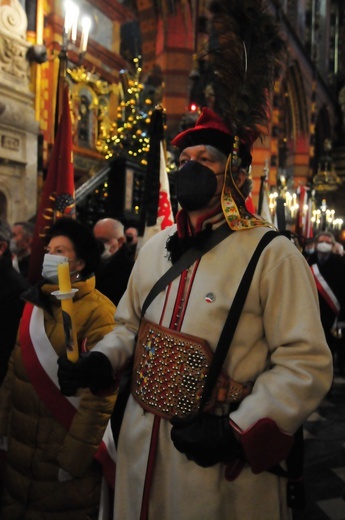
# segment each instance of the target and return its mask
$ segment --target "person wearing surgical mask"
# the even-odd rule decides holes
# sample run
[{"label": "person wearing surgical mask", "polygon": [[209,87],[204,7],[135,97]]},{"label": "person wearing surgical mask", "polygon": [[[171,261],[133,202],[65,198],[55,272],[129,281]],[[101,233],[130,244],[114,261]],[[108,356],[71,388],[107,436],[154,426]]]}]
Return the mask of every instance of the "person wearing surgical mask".
[{"label": "person wearing surgical mask", "polygon": [[96,396],[87,390],[81,391],[75,401],[68,401],[62,396],[57,383],[57,359],[66,352],[66,339],[70,330],[70,325],[62,313],[61,303],[54,294],[59,290],[58,275],[58,264],[68,262],[71,285],[75,292],[73,299],[73,322],[80,357],[86,353],[113,328],[115,308],[112,302],[96,289],[94,273],[99,263],[101,250],[91,231],[75,220],[63,217],[53,224],[46,238],[46,248],[42,268],[42,281],[27,290],[23,296],[26,301],[15,347],[10,360],[8,371],[0,390],[0,440],[8,439],[7,464],[0,513],[0,518],[56,518],[66,514],[68,518],[97,520],[102,480],[102,467],[96,460],[101,447],[102,439],[113,409],[116,398],[115,394]]},{"label": "person wearing surgical mask", "polygon": [[125,230],[126,243],[133,256],[133,259],[136,259],[138,253],[139,247],[138,229],[134,227],[130,227]]},{"label": "person wearing surgical mask", "polygon": [[319,234],[319,235],[316,241],[316,251],[320,262],[323,263],[327,260],[332,252],[332,250],[335,244],[335,240],[334,236],[330,233],[326,233],[322,234]]},{"label": "person wearing surgical mask", "polygon": [[305,257],[307,258],[315,252],[315,244],[314,239],[307,239],[302,252]]},{"label": "person wearing surgical mask", "polygon": [[24,278],[28,278],[32,244],[34,232],[34,224],[26,221],[17,221],[12,227],[12,235],[9,247],[12,254],[12,262],[14,267]]},{"label": "person wearing surgical mask", "polygon": [[[9,248],[11,237],[11,228],[8,222],[4,219],[0,219],[0,285],[1,289],[0,294],[0,336],[1,340],[0,353],[0,386],[6,374],[9,359],[15,343],[19,324],[24,304],[23,300],[20,297],[21,293],[28,289],[30,285],[20,273],[13,267],[12,260],[12,255]],[[0,470],[0,481],[1,479],[1,468]]]},{"label": "person wearing surgical mask", "polygon": [[128,280],[134,264],[134,258],[130,246],[126,243],[126,239],[124,231],[124,226],[121,221],[110,218],[105,218],[96,222],[93,229],[93,233],[96,239],[100,241],[104,248],[99,266],[96,272],[96,286],[98,290],[104,294],[116,305],[117,305],[126,289]]},{"label": "person wearing surgical mask", "polygon": [[342,374],[345,374],[345,283],[345,261],[342,256],[333,252],[333,249],[336,242],[334,235],[330,232],[321,230],[315,238],[315,252],[307,258],[309,263],[317,285],[319,300],[321,321],[324,329],[328,345],[333,354],[334,368]]}]

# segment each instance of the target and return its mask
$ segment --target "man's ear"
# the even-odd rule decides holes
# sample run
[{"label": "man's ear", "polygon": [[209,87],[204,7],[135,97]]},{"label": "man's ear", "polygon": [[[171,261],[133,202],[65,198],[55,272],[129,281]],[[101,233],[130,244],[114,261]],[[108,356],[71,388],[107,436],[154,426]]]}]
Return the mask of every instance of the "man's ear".
[{"label": "man's ear", "polygon": [[121,247],[125,242],[125,237],[120,237],[116,240],[118,240],[118,247]]},{"label": "man's ear", "polygon": [[6,241],[0,241],[0,253],[1,255],[5,253],[5,252],[8,248],[8,245]]},{"label": "man's ear", "polygon": [[78,259],[77,262],[76,270],[79,272],[83,270],[85,266],[85,261],[81,259]]}]

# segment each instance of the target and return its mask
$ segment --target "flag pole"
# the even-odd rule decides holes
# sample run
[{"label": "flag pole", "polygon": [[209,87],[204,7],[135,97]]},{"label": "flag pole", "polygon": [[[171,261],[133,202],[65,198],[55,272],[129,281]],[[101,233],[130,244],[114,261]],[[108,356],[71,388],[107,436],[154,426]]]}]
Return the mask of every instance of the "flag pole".
[{"label": "flag pole", "polygon": [[57,82],[56,99],[55,112],[54,133],[54,137],[56,136],[62,111],[63,105],[64,86],[66,79],[68,62],[67,45],[67,34],[64,28],[63,33],[63,37],[61,47],[58,58],[59,60],[59,65]]},{"label": "flag pole", "polygon": [[29,278],[31,283],[36,283],[40,278],[44,253],[44,237],[55,220],[63,216],[75,216],[75,196],[74,177],[73,154],[72,133],[71,116],[69,106],[69,96],[68,85],[66,84],[63,89],[62,106],[62,113],[49,162],[47,175],[43,187],[36,219],[32,250],[30,261]]},{"label": "flag pole", "polygon": [[150,137],[150,149],[148,155],[145,185],[145,196],[142,220],[144,227],[143,243],[157,232],[173,224],[174,220],[170,198],[170,190],[166,162],[166,145],[164,131],[164,109],[161,105],[157,105],[152,113],[149,131]]},{"label": "flag pole", "polygon": [[264,191],[264,187],[266,179],[266,175],[260,176],[259,200],[258,198],[258,214],[261,215],[263,206]]}]

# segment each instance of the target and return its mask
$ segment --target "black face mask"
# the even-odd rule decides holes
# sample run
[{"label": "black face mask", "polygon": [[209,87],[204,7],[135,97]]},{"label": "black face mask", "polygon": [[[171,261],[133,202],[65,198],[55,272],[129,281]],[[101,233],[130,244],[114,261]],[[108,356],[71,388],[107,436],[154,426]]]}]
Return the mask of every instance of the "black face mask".
[{"label": "black face mask", "polygon": [[216,193],[217,187],[217,175],[209,168],[197,161],[191,160],[183,165],[176,175],[176,179],[177,199],[181,206],[183,208],[188,211],[195,211],[201,209],[209,203]]},{"label": "black face mask", "polygon": [[130,244],[133,242],[133,236],[126,236],[126,241],[129,245]]}]

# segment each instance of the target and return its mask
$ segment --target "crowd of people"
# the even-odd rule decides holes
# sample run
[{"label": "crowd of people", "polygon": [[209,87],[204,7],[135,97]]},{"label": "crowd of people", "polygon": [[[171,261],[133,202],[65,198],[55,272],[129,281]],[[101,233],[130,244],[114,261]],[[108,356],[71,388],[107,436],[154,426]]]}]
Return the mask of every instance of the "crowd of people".
[{"label": "crowd of people", "polygon": [[[179,208],[175,225],[157,234],[138,250],[138,230],[112,218],[102,218],[90,229],[73,218],[59,218],[48,232],[40,282],[32,286],[27,279],[34,226],[30,223],[0,221],[1,330],[0,435],[1,518],[5,520],[74,518],[146,520],[232,517],[286,519],[302,500],[300,452],[298,433],[304,421],[331,388],[333,366],[344,374],[345,282],[345,262],[342,249],[332,233],[323,230],[300,251],[284,234],[274,233],[257,258],[248,295],[238,313],[237,328],[223,330],[232,302],[238,300],[240,281],[259,243],[272,233],[271,225],[247,211],[244,202],[250,191],[250,147],[240,149],[240,167],[228,166],[230,131],[217,114],[205,108],[194,127],[179,134],[173,142],[179,151],[180,168],[176,179]],[[73,299],[73,324],[67,320],[55,291],[59,290],[58,265],[68,262]],[[106,439],[106,449],[115,452],[116,486],[111,485],[102,453]],[[74,337],[79,357],[72,362],[66,349]],[[204,396],[207,380],[216,364],[208,396]],[[121,383],[130,367],[130,391]],[[269,500],[261,500],[269,488]],[[159,289],[151,296],[158,279]]]},{"label": "crowd of people", "polygon": [[[1,334],[1,355],[4,359],[0,397],[1,520],[146,520],[291,519],[293,509],[303,507],[302,425],[331,388],[335,351],[333,338],[340,338],[344,323],[343,257],[332,252],[334,237],[325,231],[315,238],[315,249],[306,260],[292,241],[263,219],[247,210],[246,201],[252,186],[250,175],[253,144],[268,122],[267,98],[282,44],[272,17],[250,4],[242,14],[243,2],[237,3],[234,13],[227,4],[212,3],[215,35],[222,23],[222,8],[228,16],[238,15],[239,24],[256,14],[254,20],[232,39],[212,37],[211,51],[216,49],[222,73],[215,75],[214,82],[221,82],[231,64],[216,46],[228,42],[248,64],[243,81],[258,67],[254,105],[248,104],[253,122],[242,125],[228,118],[243,115],[244,104],[222,112],[216,94],[213,107],[204,106],[194,126],[183,130],[171,141],[177,152],[176,194],[179,205],[175,224],[154,235],[138,249],[138,231],[113,218],[101,219],[90,229],[71,217],[56,219],[46,236],[41,280],[33,286],[25,279],[30,259],[33,228],[26,222],[16,222],[11,229],[6,221],[0,220],[0,275],[7,287],[0,304],[6,317]],[[267,69],[251,61],[243,40],[252,34],[267,63]],[[225,101],[249,99],[245,96],[227,95]],[[242,69],[237,58],[234,73]],[[61,290],[62,272],[67,290]]]},{"label": "crowd of people", "polygon": [[[22,222],[12,225],[0,220],[0,274],[3,288],[1,306],[3,315],[1,359],[0,424],[2,480],[1,515],[2,520],[70,517],[102,519],[104,471],[100,454],[104,437],[119,413],[121,426],[116,448],[116,481],[113,506],[105,508],[117,519],[198,518],[215,519],[222,515],[238,518],[289,518],[290,485],[297,496],[298,486],[285,467],[296,441],[296,432],[331,387],[333,360],[341,370],[345,369],[342,351],[345,304],[344,259],[334,249],[336,242],[331,232],[321,232],[302,254],[286,236],[275,236],[259,256],[253,279],[230,344],[226,343],[224,361],[206,405],[199,408],[205,374],[212,361],[222,329],[242,276],[258,243],[270,230],[266,222],[246,212],[242,204],[250,190],[248,150],[244,150],[242,167],[231,172],[227,169],[228,149],[216,143],[220,133],[230,133],[216,114],[205,108],[194,128],[179,134],[174,141],[180,151],[176,193],[181,207],[175,225],[154,237],[137,252],[138,231],[112,218],[100,219],[91,230],[72,218],[61,218],[54,223],[47,235],[41,282],[30,287],[25,270],[19,271],[23,259],[29,257],[33,228]],[[58,290],[58,264],[68,261],[73,298],[74,320],[79,357],[76,363],[66,357],[66,344],[71,335],[54,292]],[[180,267],[146,305],[145,298],[160,277],[183,260],[187,252],[194,249],[205,252]],[[115,405],[122,374],[130,364],[132,373],[130,394],[124,405],[124,417]],[[226,198],[236,219],[227,220],[223,185],[230,186]],[[225,227],[219,239],[209,247],[210,238]],[[270,489],[270,499],[262,503],[262,494]],[[187,346],[181,361],[181,343]]]},{"label": "crowd of people", "polygon": [[[298,433],[304,421],[331,388],[333,363],[343,372],[344,366],[345,261],[332,233],[321,231],[303,252],[306,259],[288,237],[272,232],[271,225],[246,210],[245,200],[251,190],[249,144],[240,149],[240,166],[228,164],[232,133],[217,114],[205,107],[194,127],[184,131],[172,141],[179,151],[180,168],[177,177],[177,196],[180,206],[175,225],[157,234],[137,252],[138,231],[113,218],[100,219],[91,230],[73,218],[59,218],[47,234],[41,281],[31,287],[26,278],[34,226],[21,222],[10,225],[0,219],[0,256],[2,326],[0,408],[1,518],[5,520],[46,518],[105,519],[104,510],[118,520],[216,518],[288,519],[291,511],[302,499]],[[234,311],[230,304],[244,291],[240,281],[259,243],[268,240],[250,273],[252,279],[234,330],[222,329]],[[73,291],[73,323],[67,320],[57,296],[59,264],[67,262]],[[104,495],[107,469],[103,462],[104,437],[108,439],[105,449],[115,452],[116,488]],[[130,390],[120,409],[118,405],[124,392],[122,376],[130,366]],[[67,351],[71,340],[77,342],[78,360],[70,361]],[[120,425],[114,448],[114,424]],[[159,289],[150,295],[158,280]]]}]

